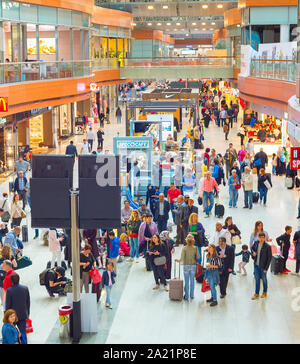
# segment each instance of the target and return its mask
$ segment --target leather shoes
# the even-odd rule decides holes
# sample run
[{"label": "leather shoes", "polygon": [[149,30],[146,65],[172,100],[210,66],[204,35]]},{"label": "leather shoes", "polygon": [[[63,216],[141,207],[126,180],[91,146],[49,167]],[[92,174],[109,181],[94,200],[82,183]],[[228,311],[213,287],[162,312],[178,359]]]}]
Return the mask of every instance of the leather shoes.
[{"label": "leather shoes", "polygon": [[222,299],[226,297],[226,294],[222,295],[219,297]]}]

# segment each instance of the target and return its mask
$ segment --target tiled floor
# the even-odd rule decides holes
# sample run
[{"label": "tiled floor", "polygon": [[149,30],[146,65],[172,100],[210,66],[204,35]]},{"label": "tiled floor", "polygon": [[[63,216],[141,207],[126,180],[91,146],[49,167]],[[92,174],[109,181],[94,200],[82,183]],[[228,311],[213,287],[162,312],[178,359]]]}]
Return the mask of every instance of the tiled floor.
[{"label": "tiled floor", "polygon": [[[203,295],[197,282],[194,302],[170,302],[167,293],[162,290],[152,291],[154,282],[152,273],[145,271],[143,258],[138,264],[123,262],[120,271],[121,276],[112,293],[113,311],[107,311],[100,303],[99,312],[99,334],[83,336],[82,343],[173,343],[300,343],[300,300],[293,298],[293,289],[299,288],[298,297],[300,293],[300,278],[292,276],[272,276],[269,272],[269,297],[265,300],[251,301],[254,286],[252,261],[247,267],[248,277],[231,276],[227,297],[224,301],[219,300],[219,306],[211,309],[205,301],[209,294]],[[286,224],[291,224],[295,230],[297,226],[296,214],[299,191],[288,191],[284,186],[284,179],[280,177],[273,177],[274,186],[269,195],[267,207],[256,204],[252,211],[243,209],[242,192],[238,202],[238,209],[228,209],[228,187],[222,187],[220,198],[226,208],[225,216],[232,215],[234,223],[242,230],[242,241],[247,244],[256,220],[263,220],[265,228],[273,239],[282,233]],[[64,299],[50,299],[44,288],[39,286],[38,275],[44,268],[51,255],[47,247],[42,246],[42,241],[32,240],[33,232],[30,228],[30,239],[23,252],[33,260],[33,266],[19,271],[22,283],[29,286],[32,304],[31,313],[35,332],[29,336],[29,343],[58,342],[58,306],[64,303]],[[226,146],[222,130],[212,125],[205,133],[205,146],[215,147],[218,152],[225,152]],[[118,130],[115,122],[105,127],[105,148],[112,150],[112,139],[116,134],[116,130],[120,131],[120,136],[125,134],[124,123]],[[204,219],[201,213],[200,220],[212,237],[217,218]],[[231,132],[231,139],[238,149],[239,142],[235,128]],[[75,137],[75,144],[81,142],[82,137]],[[7,184],[0,186],[1,191],[7,189]],[[294,268],[294,261],[289,261],[290,268]],[[180,247],[175,252],[176,257],[180,255]],[[59,152],[65,152],[62,145]],[[237,262],[241,261],[239,256]]]}]

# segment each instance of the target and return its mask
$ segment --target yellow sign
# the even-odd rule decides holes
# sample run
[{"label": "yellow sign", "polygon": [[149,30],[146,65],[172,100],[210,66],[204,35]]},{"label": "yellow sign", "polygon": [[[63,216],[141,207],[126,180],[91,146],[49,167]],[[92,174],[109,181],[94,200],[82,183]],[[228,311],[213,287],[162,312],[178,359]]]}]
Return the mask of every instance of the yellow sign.
[{"label": "yellow sign", "polygon": [[69,318],[68,320],[68,316],[59,316],[60,322],[64,325],[68,322]]}]

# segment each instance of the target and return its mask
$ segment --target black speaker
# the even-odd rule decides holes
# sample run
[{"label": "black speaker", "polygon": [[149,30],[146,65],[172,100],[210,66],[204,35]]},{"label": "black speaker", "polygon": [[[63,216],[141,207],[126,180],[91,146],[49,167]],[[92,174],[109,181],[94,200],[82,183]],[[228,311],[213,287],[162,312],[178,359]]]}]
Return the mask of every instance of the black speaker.
[{"label": "black speaker", "polygon": [[70,203],[70,192],[73,182],[73,173],[74,157],[63,155],[33,155],[32,164],[32,177],[30,181],[31,207],[31,224],[33,228],[71,228]]},{"label": "black speaker", "polygon": [[119,156],[109,155],[103,155],[99,156],[91,155],[84,155],[79,157],[79,227],[83,229],[97,229],[101,228],[107,230],[121,227],[121,196],[120,177]]}]

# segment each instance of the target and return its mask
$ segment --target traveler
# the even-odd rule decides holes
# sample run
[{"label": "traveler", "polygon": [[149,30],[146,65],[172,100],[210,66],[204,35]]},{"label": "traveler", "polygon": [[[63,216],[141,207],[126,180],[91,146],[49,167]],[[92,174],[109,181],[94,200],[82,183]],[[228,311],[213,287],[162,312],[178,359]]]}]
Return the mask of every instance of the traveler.
[{"label": "traveler", "polygon": [[116,113],[117,123],[120,124],[121,123],[122,113],[120,107],[118,107],[116,111]]},{"label": "traveler", "polygon": [[[163,245],[158,234],[154,234],[151,241],[150,245],[150,249],[148,252],[149,257],[150,255],[152,269],[153,271],[154,277],[156,284],[153,288],[155,290],[159,289],[160,284],[164,284],[165,291],[169,291],[166,281],[165,275],[164,268],[163,268],[166,263],[166,256],[165,245]],[[162,258],[160,259],[157,258]]]},{"label": "traveler", "polygon": [[233,147],[233,145],[234,144],[230,143],[228,148],[225,153],[224,158],[226,165],[226,177],[228,180],[230,170],[232,169],[233,165],[233,164],[238,158],[237,152],[236,151]]},{"label": "traveler", "polygon": [[154,220],[157,225],[158,229],[159,234],[163,231],[167,230],[167,225],[169,218],[170,205],[168,201],[165,198],[164,194],[160,192],[159,197],[159,198],[154,204]]},{"label": "traveler", "polygon": [[23,157],[20,156],[18,160],[15,163],[15,170],[18,175],[21,170],[25,176],[27,171],[28,171],[30,167],[30,163],[24,160]]},{"label": "traveler", "polygon": [[244,144],[245,133],[246,131],[244,124],[240,124],[242,125],[240,126],[238,136],[240,136],[241,140],[241,146],[245,145]]},{"label": "traveler", "polygon": [[65,154],[68,155],[76,156],[77,158],[78,154],[77,149],[73,142],[74,141],[70,141],[70,144],[66,147],[66,151]]},{"label": "traveler", "polygon": [[125,232],[127,227],[127,225],[131,216],[131,214],[133,210],[130,206],[129,202],[130,201],[126,200],[124,202],[124,208],[121,209],[121,225],[123,229],[123,232]]},{"label": "traveler", "polygon": [[295,273],[291,273],[294,275],[295,275],[299,276],[300,264],[300,227],[298,227],[298,231],[296,232],[295,233],[293,239],[293,243],[295,247],[295,255],[294,257],[296,261],[296,266]]},{"label": "traveler", "polygon": [[87,138],[88,143],[90,146],[90,153],[93,149],[93,143],[95,139],[95,133],[93,131],[92,127],[90,127],[89,130],[86,135],[86,140]]},{"label": "traveler", "polygon": [[261,169],[265,169],[265,168],[268,164],[268,157],[266,153],[264,151],[261,147],[259,152],[255,154],[254,159],[253,165],[258,169],[258,172]]},{"label": "traveler", "polygon": [[97,235],[97,229],[84,229],[83,232],[83,237],[84,239],[88,239],[88,243],[91,247],[91,252],[93,256],[96,261],[97,267],[99,264],[99,251],[96,237]]},{"label": "traveler", "polygon": [[187,207],[188,219],[188,221],[190,217],[193,213],[198,215],[198,207],[194,205],[194,200],[193,198],[189,198],[187,202]]},{"label": "traveler", "polygon": [[265,207],[266,206],[268,190],[272,187],[272,183],[271,180],[270,175],[265,173],[265,169],[261,168],[259,172],[258,179],[258,189],[260,196],[260,203],[264,202],[263,203]]},{"label": "traveler", "polygon": [[151,210],[147,208],[146,204],[142,199],[138,201],[140,201],[140,207],[138,209],[139,214],[141,215],[145,214],[148,215],[146,214],[151,214]]},{"label": "traveler", "polygon": [[131,248],[130,249],[130,257],[127,261],[133,261],[135,257],[135,260],[138,264],[139,252],[138,235],[140,226],[142,222],[140,216],[139,212],[137,210],[133,210],[131,214],[131,216],[127,225],[127,230]]},{"label": "traveler", "polygon": [[13,273],[10,278],[12,283],[12,287],[8,288],[6,294],[5,311],[11,310],[11,309],[15,311],[17,315],[18,319],[18,323],[17,325],[21,333],[26,339],[26,321],[29,317],[30,313],[30,296],[29,292],[28,287],[19,284],[20,279],[19,274]]},{"label": "traveler", "polygon": [[7,311],[6,311],[3,318],[2,337],[2,344],[19,344],[19,339],[20,341],[21,334],[16,327],[16,323],[18,322],[18,318],[16,312],[13,310],[9,310]]},{"label": "traveler", "polygon": [[196,184],[196,179],[194,175],[192,174],[192,170],[189,168],[187,168],[184,175],[183,174],[182,183],[182,190],[184,195],[189,195],[191,198],[193,195],[194,188]]},{"label": "traveler", "polygon": [[105,135],[103,129],[101,128],[99,128],[97,132],[98,148],[102,148],[100,149],[103,150],[103,144],[104,138],[103,140],[103,135]]},{"label": "traveler", "polygon": [[58,266],[51,270],[48,270],[45,277],[45,285],[46,289],[49,294],[50,297],[54,297],[54,294],[58,294],[58,296],[66,296],[66,294],[64,290],[67,280],[65,277],[65,269],[62,267]]},{"label": "traveler", "polygon": [[284,258],[284,264],[283,271],[282,273],[286,274],[290,272],[291,272],[287,267],[287,265],[286,264],[289,256],[290,244],[290,240],[292,231],[292,227],[290,226],[286,226],[285,229],[285,233],[282,235],[276,238],[276,241],[279,246],[280,246],[281,256],[285,257]]},{"label": "traveler", "polygon": [[80,150],[79,154],[82,155],[86,155],[91,153],[91,149],[90,145],[85,138],[84,140],[83,138],[83,142],[80,148]]},{"label": "traveler", "polygon": [[194,240],[195,240],[195,244],[198,248],[200,257],[200,262],[202,259],[202,249],[201,249],[204,245],[202,244],[206,243],[202,240],[206,237],[202,234],[206,232],[203,226],[199,221],[199,218],[197,213],[192,213],[189,217],[188,234],[193,236]]},{"label": "traveler", "polygon": [[244,145],[241,145],[241,148],[238,153],[238,158],[240,165],[241,165],[247,153],[247,152]]},{"label": "traveler", "polygon": [[235,170],[236,170],[237,177],[238,177],[240,181],[241,179],[241,171],[238,165],[238,163],[236,160],[233,164],[232,168],[230,170],[230,174],[229,172],[230,177],[232,175],[232,171]]},{"label": "traveler", "polygon": [[18,194],[13,195],[13,199],[11,205],[11,225],[12,229],[14,226],[20,226],[22,221],[22,218],[26,216],[26,215],[21,206],[20,205],[20,198]]},{"label": "traveler", "polygon": [[227,115],[227,114],[226,110],[222,107],[220,113],[221,126],[223,127],[226,121]]},{"label": "traveler", "polygon": [[116,273],[113,269],[113,264],[112,262],[108,262],[106,266],[106,270],[103,272],[102,279],[102,284],[106,292],[106,299],[105,306],[110,309],[112,309],[111,300],[111,292],[112,288],[115,283]]},{"label": "traveler", "polygon": [[253,295],[252,300],[256,300],[259,298],[260,288],[260,282],[262,278],[263,284],[263,292],[261,298],[266,298],[267,296],[268,287],[267,276],[267,272],[269,268],[271,262],[272,256],[271,246],[266,242],[265,237],[265,233],[261,232],[259,235],[259,241],[255,242],[251,249],[253,260],[254,258],[254,273],[256,285],[254,297]]},{"label": "traveler", "polygon": [[273,240],[269,238],[269,234],[264,230],[263,223],[262,221],[256,221],[254,229],[254,231],[251,235],[250,237],[250,241],[249,244],[251,249],[253,245],[253,244],[258,241],[259,241],[259,233],[264,232],[265,234],[266,240],[267,242],[271,242]]},{"label": "traveler", "polygon": [[104,110],[100,110],[99,116],[100,126],[102,129],[104,126],[105,115],[103,111]]},{"label": "traveler", "polygon": [[248,142],[245,145],[246,151],[250,154],[251,158],[254,156],[254,143],[253,138],[249,138]]},{"label": "traveler", "polygon": [[171,278],[172,260],[172,256],[175,252],[174,246],[174,242],[171,238],[170,240],[169,231],[162,231],[159,236],[160,236],[161,241],[164,246],[165,251],[166,255],[166,263],[164,266],[166,280],[170,280]]},{"label": "traveler", "polygon": [[23,201],[23,210],[24,210],[27,203],[27,199],[28,183],[27,179],[24,175],[23,171],[19,171],[18,173],[18,177],[15,179],[14,186],[14,191],[19,194],[19,199]]},{"label": "traveler", "polygon": [[237,176],[237,172],[234,168],[232,171],[232,175],[230,176],[228,180],[229,190],[229,198],[230,196],[229,203],[229,208],[233,207],[237,209],[238,192],[241,187],[241,185],[239,177]]},{"label": "traveler", "polygon": [[245,166],[244,171],[244,173],[242,173],[242,177],[241,182],[243,187],[244,193],[244,207],[242,208],[247,208],[252,209],[253,203],[253,176],[250,171],[250,168],[247,166]]},{"label": "traveler", "polygon": [[206,302],[211,304],[209,306],[213,307],[218,305],[217,299],[217,295],[216,286],[219,285],[220,281],[219,269],[222,267],[222,263],[220,258],[218,257],[217,253],[216,246],[212,244],[211,243],[208,247],[208,252],[206,258],[207,263],[206,264],[206,269],[204,278],[208,280],[210,286],[211,292],[211,298]]},{"label": "traveler", "polygon": [[90,279],[89,272],[94,268],[96,268],[96,262],[94,257],[92,253],[91,252],[91,246],[89,245],[85,245],[82,252],[80,254],[80,290],[82,293],[82,289],[84,285],[85,291],[85,293],[89,293],[89,287]]},{"label": "traveler", "polygon": [[230,246],[232,245],[231,240],[231,234],[226,227],[224,229],[222,223],[218,222],[216,224],[216,229],[213,240],[213,243],[216,247],[219,243],[219,239],[220,237],[224,237],[226,240],[226,244]]},{"label": "traveler", "polygon": [[146,252],[149,248],[149,245],[152,238],[154,234],[158,234],[158,231],[157,226],[152,220],[152,215],[148,214],[147,216],[146,214],[146,219],[140,226],[138,240],[139,238],[139,251],[143,251],[145,257]]},{"label": "traveler", "polygon": [[184,276],[185,285],[184,286],[184,300],[194,299],[194,287],[196,270],[196,266],[197,260],[200,264],[201,258],[199,252],[196,246],[194,246],[195,240],[192,234],[188,234],[186,240],[186,244],[183,248],[181,252],[181,256],[180,260],[175,260],[183,264]]},{"label": "traveler", "polygon": [[236,257],[242,255],[242,262],[239,263],[239,270],[236,272],[240,274],[241,272],[242,269],[243,271],[243,276],[246,276],[247,274],[247,270],[246,272],[245,266],[249,263],[251,255],[251,254],[248,249],[248,246],[246,245],[242,245],[242,249],[240,253],[236,253],[235,256]]},{"label": "traveler", "polygon": [[199,196],[200,198],[203,194],[203,202],[205,214],[205,217],[209,217],[214,206],[214,190],[215,188],[219,194],[219,187],[216,181],[212,176],[211,178],[211,172],[207,171],[205,175],[202,182],[200,183]]},{"label": "traveler", "polygon": [[226,238],[224,237],[220,237],[219,240],[219,244],[216,248],[218,255],[221,260],[222,264],[222,267],[219,272],[220,276],[220,297],[221,299],[225,298],[225,297],[227,293],[227,287],[229,279],[229,275],[233,272],[234,262],[234,252],[233,247],[226,244]]},{"label": "traveler", "polygon": [[117,259],[119,255],[119,247],[120,241],[118,237],[116,237],[114,232],[112,231],[111,230],[108,234],[109,238],[108,251],[108,256],[109,262],[112,262],[113,264],[115,273],[117,273]]},{"label": "traveler", "polygon": [[[241,233],[240,231],[234,223],[233,225],[233,220],[231,216],[230,216],[226,218],[225,221],[223,228],[228,230],[230,232],[231,236],[231,246],[233,247],[234,253],[236,249],[236,245],[241,243]],[[233,270],[232,274],[235,275],[236,275],[235,271],[234,270],[234,264],[233,266]]]},{"label": "traveler", "polygon": [[48,237],[49,245],[49,249],[52,254],[52,258],[51,265],[52,268],[55,267],[55,263],[57,259],[57,266],[61,266],[61,243],[64,239],[64,237],[58,237],[56,229],[51,229],[50,228]]},{"label": "traveler", "polygon": [[18,237],[21,232],[21,228],[19,226],[15,226],[5,237],[4,244],[7,245],[9,245],[12,251],[14,257],[16,257],[17,254],[20,253],[21,249],[20,249],[18,241]]},{"label": "traveler", "polygon": [[183,244],[187,233],[188,219],[188,213],[187,206],[184,202],[184,198],[181,194],[177,199],[177,205],[175,209],[174,208],[175,218],[175,225],[177,226],[177,230],[176,245],[174,246],[179,246],[179,244]]}]

